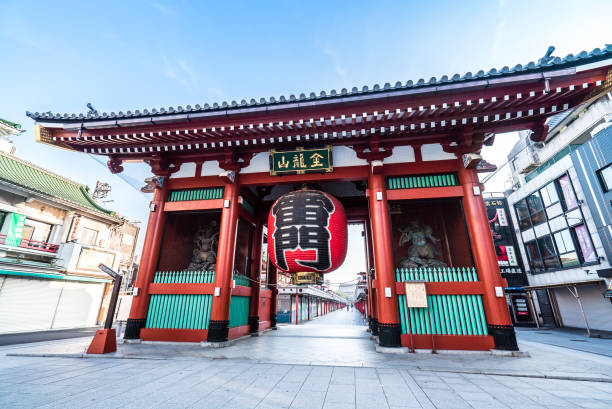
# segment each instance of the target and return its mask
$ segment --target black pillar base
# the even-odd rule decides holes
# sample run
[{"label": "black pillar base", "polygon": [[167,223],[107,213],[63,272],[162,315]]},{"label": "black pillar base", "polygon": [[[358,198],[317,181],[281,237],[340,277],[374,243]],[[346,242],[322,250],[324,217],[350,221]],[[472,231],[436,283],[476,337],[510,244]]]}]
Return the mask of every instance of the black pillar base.
[{"label": "black pillar base", "polygon": [[128,318],[124,335],[124,339],[140,339],[140,330],[146,326],[146,319],[134,319]]},{"label": "black pillar base", "polygon": [[511,325],[499,325],[489,324],[487,326],[489,334],[494,338],[495,349],[505,350],[512,351],[518,351],[519,349],[517,343],[514,327]]},{"label": "black pillar base", "polygon": [[370,316],[367,317],[368,325],[368,329],[369,329],[371,333],[372,331],[372,317]]},{"label": "black pillar base", "polygon": [[378,323],[379,333],[379,345],[385,347],[401,347],[401,325],[398,323]]},{"label": "black pillar base", "polygon": [[277,315],[275,314],[270,314],[271,328],[272,328],[276,329],[277,325]]},{"label": "black pillar base", "polygon": [[228,341],[229,325],[229,320],[219,320],[221,321],[214,320],[210,320],[209,323],[208,333],[208,337],[207,342],[224,342]]},{"label": "black pillar base", "polygon": [[371,323],[371,334],[374,336],[378,336],[379,334],[379,324],[377,319],[376,318],[372,318]]},{"label": "black pillar base", "polygon": [[257,316],[252,316],[248,318],[248,322],[250,330],[250,334],[255,334],[259,332],[259,317]]}]

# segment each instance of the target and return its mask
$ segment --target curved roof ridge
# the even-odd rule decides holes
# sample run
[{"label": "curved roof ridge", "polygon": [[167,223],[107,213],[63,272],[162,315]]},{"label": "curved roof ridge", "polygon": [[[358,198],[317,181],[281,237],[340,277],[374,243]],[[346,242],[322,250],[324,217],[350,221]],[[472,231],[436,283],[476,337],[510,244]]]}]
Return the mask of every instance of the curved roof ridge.
[{"label": "curved roof ridge", "polygon": [[[27,189],[45,194],[66,202],[92,210],[106,214],[108,216],[116,217],[114,211],[105,209],[95,202],[89,194],[87,186],[50,171],[25,160],[2,152],[0,152],[0,169],[5,171],[0,175],[0,179],[5,180],[10,183],[19,185]],[[11,165],[11,161],[23,168],[21,168]]]},{"label": "curved roof ridge", "polygon": [[47,169],[34,164],[33,163],[13,155],[8,154],[4,152],[0,151],[0,155],[4,156],[10,159],[18,162],[24,165],[35,169],[35,170],[43,172],[50,176],[57,178],[63,181],[74,185],[78,187],[86,187],[86,185],[81,184],[73,180],[66,178],[66,177],[53,172]]},{"label": "curved roof ridge", "polygon": [[361,90],[357,87],[352,87],[350,91],[345,87],[340,90],[320,91],[318,95],[314,92],[285,96],[263,98],[237,101],[208,103],[184,106],[129,110],[109,113],[105,112],[92,111],[78,114],[44,112],[44,113],[26,111],[26,115],[35,120],[70,121],[139,118],[143,117],[202,112],[213,112],[218,110],[235,109],[290,103],[295,103],[338,98],[349,96],[363,95],[396,90],[411,89],[455,83],[475,81],[496,77],[502,77],[537,71],[546,71],[563,68],[570,68],[575,66],[612,58],[612,44],[607,44],[602,49],[596,48],[590,52],[582,51],[576,55],[570,54],[563,58],[551,56],[555,47],[549,47],[545,55],[536,62],[531,61],[524,65],[518,64],[511,68],[507,66],[498,69],[492,68],[487,71],[479,70],[474,74],[469,71],[463,74],[444,75],[439,78],[431,77],[428,81],[422,78],[416,81],[410,80],[404,83],[398,81],[393,85],[388,82],[383,85],[375,84],[371,87],[362,86]]}]

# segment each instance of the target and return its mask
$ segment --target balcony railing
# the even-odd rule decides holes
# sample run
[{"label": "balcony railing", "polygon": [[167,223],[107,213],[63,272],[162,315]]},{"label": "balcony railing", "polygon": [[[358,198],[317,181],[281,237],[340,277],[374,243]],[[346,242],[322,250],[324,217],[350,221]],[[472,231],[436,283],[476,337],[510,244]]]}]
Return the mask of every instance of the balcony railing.
[{"label": "balcony railing", "polygon": [[7,236],[4,234],[0,234],[0,244],[34,250],[41,251],[49,253],[57,253],[60,245],[41,241],[26,239],[21,239],[20,244],[17,246],[11,242],[7,243]]}]

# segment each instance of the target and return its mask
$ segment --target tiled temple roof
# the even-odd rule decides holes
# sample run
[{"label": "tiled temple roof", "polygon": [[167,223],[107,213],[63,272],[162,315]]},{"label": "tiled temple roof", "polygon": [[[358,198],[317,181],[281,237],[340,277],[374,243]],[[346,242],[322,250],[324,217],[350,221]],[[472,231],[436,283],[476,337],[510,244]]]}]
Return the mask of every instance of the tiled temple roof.
[{"label": "tiled temple roof", "polygon": [[481,70],[474,74],[470,72],[463,75],[457,74],[450,76],[445,75],[439,78],[433,77],[429,80],[421,79],[415,82],[411,81],[404,83],[398,81],[393,85],[386,83],[382,85],[376,84],[371,88],[365,86],[360,89],[353,87],[350,91],[345,88],[339,90],[321,91],[318,95],[312,91],[309,95],[305,94],[275,97],[236,101],[190,106],[192,105],[120,112],[100,113],[93,109],[86,113],[52,113],[26,112],[27,116],[37,121],[60,122],[76,122],[98,120],[109,120],[130,119],[192,113],[208,112],[296,103],[338,99],[350,96],[359,96],[374,95],[379,93],[446,85],[501,78],[562,69],[593,63],[612,58],[612,44],[607,44],[603,49],[596,48],[590,52],[582,51],[576,55],[570,54],[563,58],[550,56],[555,48],[550,46],[546,55],[536,62],[530,62],[524,65],[518,64],[512,68],[505,66],[498,70],[494,68],[486,72]]},{"label": "tiled temple roof", "polygon": [[65,201],[69,203],[94,212],[102,213],[107,216],[114,216],[114,212],[105,209],[98,205],[90,196],[87,187],[76,182],[53,173],[16,157],[0,152],[0,182],[4,181],[14,185]]}]

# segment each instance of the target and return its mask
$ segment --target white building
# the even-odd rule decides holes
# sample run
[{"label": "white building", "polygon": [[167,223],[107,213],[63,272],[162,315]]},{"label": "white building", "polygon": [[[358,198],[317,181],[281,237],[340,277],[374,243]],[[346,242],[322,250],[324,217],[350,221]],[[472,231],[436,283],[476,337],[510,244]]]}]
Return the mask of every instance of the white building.
[{"label": "white building", "polygon": [[97,205],[84,186],[13,156],[14,150],[10,146],[10,140],[3,138],[9,148],[0,150],[0,333],[6,333],[66,328],[89,327],[101,322],[104,316],[104,296],[109,294],[110,278],[97,268],[102,262],[117,271],[123,266],[130,265],[139,229]]},{"label": "white building", "polygon": [[521,253],[527,265],[529,285],[542,324],[593,329],[612,332],[612,303],[602,295],[611,285],[610,279],[599,273],[610,269],[611,265],[593,219],[593,214],[585,199],[585,188],[580,181],[585,179],[576,170],[573,152],[592,139],[595,134],[609,123],[612,111],[612,98],[609,94],[603,98],[569,112],[548,119],[549,132],[545,142],[536,144],[529,140],[529,132],[521,133],[521,138],[508,157],[514,180],[514,191],[507,197]]}]

